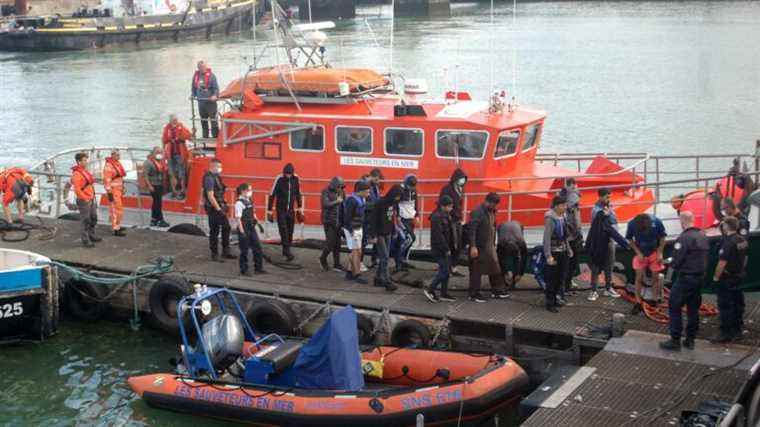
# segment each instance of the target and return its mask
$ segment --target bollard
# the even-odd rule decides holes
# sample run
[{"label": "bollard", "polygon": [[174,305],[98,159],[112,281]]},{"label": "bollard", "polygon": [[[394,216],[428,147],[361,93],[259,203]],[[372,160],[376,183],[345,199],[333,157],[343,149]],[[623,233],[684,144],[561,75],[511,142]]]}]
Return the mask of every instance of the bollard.
[{"label": "bollard", "polygon": [[625,319],[625,315],[621,313],[614,313],[612,317],[612,327],[611,329],[612,337],[620,337],[624,334],[625,326],[624,327]]},{"label": "bollard", "polygon": [[418,413],[416,419],[416,427],[424,427],[424,416],[422,413]]}]

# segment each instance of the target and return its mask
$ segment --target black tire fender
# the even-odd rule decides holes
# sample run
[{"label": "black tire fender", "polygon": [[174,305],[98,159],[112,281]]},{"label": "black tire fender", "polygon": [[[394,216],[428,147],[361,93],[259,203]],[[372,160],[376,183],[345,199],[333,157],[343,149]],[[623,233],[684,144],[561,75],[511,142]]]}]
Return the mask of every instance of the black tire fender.
[{"label": "black tire fender", "polygon": [[357,322],[358,340],[360,345],[370,345],[374,343],[375,336],[374,332],[374,327],[373,323],[369,317],[359,314],[357,314]]},{"label": "black tire fender", "polygon": [[[151,287],[149,295],[149,305],[151,313],[151,319],[154,325],[159,329],[171,335],[179,336],[179,326],[177,316],[177,305],[183,297],[192,293],[192,287],[185,279],[175,276],[167,275],[162,277]],[[189,316],[185,319],[187,327]]]},{"label": "black tire fender", "polygon": [[182,223],[170,227],[167,231],[171,233],[183,234],[197,236],[206,236],[206,233],[202,229],[197,226],[193,224],[187,223]]},{"label": "black tire fender", "polygon": [[286,303],[282,301],[273,299],[260,299],[251,304],[245,311],[246,318],[254,331],[260,334],[266,334],[273,333],[286,336],[293,335],[294,331],[297,326],[297,316],[291,307]]},{"label": "black tire fender", "polygon": [[397,323],[394,327],[391,334],[391,342],[393,346],[400,347],[406,347],[415,346],[418,348],[428,348],[431,340],[430,332],[427,326],[418,320],[408,319]]},{"label": "black tire fender", "polygon": [[70,280],[65,284],[64,291],[64,305],[68,313],[80,320],[85,321],[94,321],[103,317],[110,305],[102,300],[105,296],[100,287],[88,282],[75,280]]}]

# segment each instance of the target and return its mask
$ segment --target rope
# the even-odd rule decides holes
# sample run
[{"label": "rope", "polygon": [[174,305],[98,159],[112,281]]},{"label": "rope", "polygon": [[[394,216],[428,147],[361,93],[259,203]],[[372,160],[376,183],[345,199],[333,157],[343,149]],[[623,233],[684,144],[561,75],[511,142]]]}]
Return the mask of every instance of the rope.
[{"label": "rope", "polygon": [[[57,233],[57,228],[45,226],[40,218],[38,217],[39,224],[19,223],[11,223],[4,219],[0,219],[0,239],[4,242],[12,243],[25,241],[30,237],[31,231],[38,230],[47,232],[38,237],[39,240],[51,240]],[[9,234],[16,236],[14,237],[8,237]]]},{"label": "rope", "polygon": [[127,285],[132,284],[133,317],[130,320],[130,327],[135,331],[139,330],[140,324],[139,307],[137,293],[137,286],[140,279],[148,278],[153,276],[167,273],[172,271],[174,262],[172,257],[161,256],[156,258],[154,262],[144,265],[138,266],[136,270],[128,276],[118,277],[102,277],[93,275],[76,268],[54,261],[50,261],[49,264],[70,273],[72,281],[82,281],[95,284],[114,287],[104,298],[98,298],[84,292],[75,286],[69,285],[81,295],[84,297],[99,303],[106,302]]}]

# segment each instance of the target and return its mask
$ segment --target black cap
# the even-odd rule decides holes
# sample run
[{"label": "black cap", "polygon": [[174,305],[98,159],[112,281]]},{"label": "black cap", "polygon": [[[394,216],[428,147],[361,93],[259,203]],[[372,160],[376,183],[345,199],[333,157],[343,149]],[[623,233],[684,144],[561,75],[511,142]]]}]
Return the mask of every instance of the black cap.
[{"label": "black cap", "polygon": [[357,192],[365,191],[370,189],[370,187],[369,183],[363,180],[361,180],[356,183],[355,190]]}]

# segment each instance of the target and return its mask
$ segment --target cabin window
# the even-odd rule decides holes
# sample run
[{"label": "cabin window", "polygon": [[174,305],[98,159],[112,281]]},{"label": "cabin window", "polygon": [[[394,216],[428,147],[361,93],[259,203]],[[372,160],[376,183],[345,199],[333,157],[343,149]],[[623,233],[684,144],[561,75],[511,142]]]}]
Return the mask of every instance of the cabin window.
[{"label": "cabin window", "polygon": [[538,141],[541,128],[541,124],[539,123],[527,127],[525,134],[524,142],[523,147],[523,151],[526,151],[532,148],[536,145]]},{"label": "cabin window", "polygon": [[317,126],[313,128],[290,132],[290,146],[291,150],[300,151],[324,151],[324,127],[320,126]]},{"label": "cabin window", "polygon": [[496,159],[500,158],[510,156],[516,153],[520,135],[520,130],[512,130],[510,131],[505,131],[499,134],[495,151],[494,156]]},{"label": "cabin window", "polygon": [[387,128],[385,131],[385,153],[390,155],[413,156],[419,156],[423,154],[423,149],[424,133],[422,129]]},{"label": "cabin window", "polygon": [[338,152],[351,153],[372,153],[372,129],[367,127],[346,127],[340,126],[336,128],[336,148]]},{"label": "cabin window", "polygon": [[439,157],[450,158],[478,159],[483,158],[488,137],[488,133],[483,131],[449,130],[439,130],[436,134],[437,143],[436,148],[436,152]]}]

